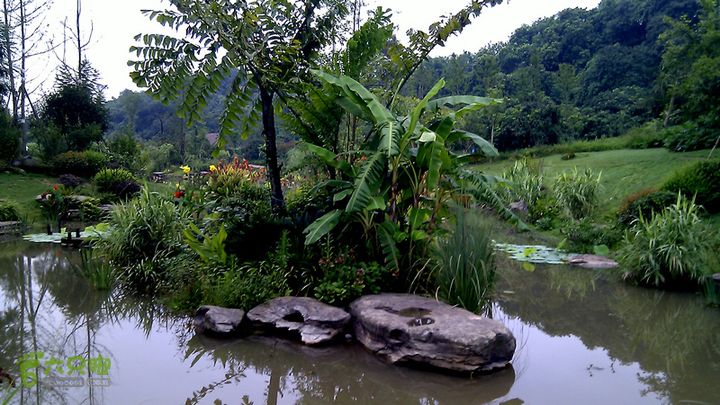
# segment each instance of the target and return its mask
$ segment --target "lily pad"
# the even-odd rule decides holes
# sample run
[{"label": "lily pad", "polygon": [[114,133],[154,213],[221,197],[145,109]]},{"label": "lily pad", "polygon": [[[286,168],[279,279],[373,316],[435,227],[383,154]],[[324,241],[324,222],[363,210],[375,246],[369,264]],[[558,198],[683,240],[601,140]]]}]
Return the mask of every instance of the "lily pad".
[{"label": "lily pad", "polygon": [[570,255],[565,251],[541,245],[517,245],[511,244],[495,243],[496,250],[507,253],[512,259],[522,262],[541,264],[566,264]]},{"label": "lily pad", "polygon": [[[47,233],[29,234],[23,236],[23,240],[36,243],[53,243],[60,244],[63,238],[67,237],[67,230],[63,227],[60,232],[49,235]],[[79,238],[83,239],[98,238],[102,238],[109,232],[110,228],[109,224],[105,223],[100,223],[94,226],[87,226],[80,234]],[[72,237],[75,237],[74,232]]]}]

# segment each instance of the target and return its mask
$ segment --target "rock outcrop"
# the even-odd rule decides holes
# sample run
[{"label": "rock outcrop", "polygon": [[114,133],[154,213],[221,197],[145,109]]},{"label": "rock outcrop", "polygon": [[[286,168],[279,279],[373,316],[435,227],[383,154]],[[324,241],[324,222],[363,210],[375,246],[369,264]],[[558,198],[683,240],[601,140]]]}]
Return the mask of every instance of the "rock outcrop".
[{"label": "rock outcrop", "polygon": [[515,339],[510,331],[501,323],[434,300],[413,295],[401,294],[382,294],[362,297],[351,304],[350,309],[354,318],[353,325],[356,339],[371,351],[392,363],[413,363],[458,372],[488,371],[506,367],[512,359],[516,346]]},{"label": "rock outcrop", "polygon": [[201,306],[197,311],[194,320],[194,324],[196,332],[218,337],[227,337],[236,336],[240,334],[242,322],[245,316],[245,312],[240,309],[235,309],[212,306]]},{"label": "rock outcrop", "polygon": [[253,325],[270,331],[298,333],[303,343],[312,345],[326,343],[341,335],[350,321],[350,314],[343,310],[320,302],[312,298],[306,297],[280,297],[271,300],[249,311],[247,315]]}]

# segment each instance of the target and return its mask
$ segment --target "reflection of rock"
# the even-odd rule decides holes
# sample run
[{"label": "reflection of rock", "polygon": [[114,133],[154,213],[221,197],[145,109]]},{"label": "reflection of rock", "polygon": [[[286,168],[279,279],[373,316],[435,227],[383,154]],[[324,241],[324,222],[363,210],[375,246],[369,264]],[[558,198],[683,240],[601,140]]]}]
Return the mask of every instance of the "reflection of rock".
[{"label": "reflection of rock", "polygon": [[[287,396],[286,402],[305,404],[356,404],[367,403],[390,404],[459,404],[494,403],[508,394],[515,381],[515,372],[512,365],[496,373],[465,378],[403,367],[391,367],[354,343],[318,346],[309,346],[287,340],[278,340],[261,336],[255,336],[230,342],[195,335],[188,343],[186,358],[192,358],[203,352],[208,359],[214,362],[226,361],[226,368],[231,368],[233,364],[248,366],[248,377],[253,371],[262,373],[268,382],[272,375],[280,375],[283,382],[282,394]],[[227,384],[228,391],[216,394],[224,403],[232,401],[226,398],[239,397],[231,390],[236,389],[242,393],[243,385]],[[299,395],[299,399],[293,400],[293,394]]]},{"label": "reflection of rock", "polygon": [[618,267],[618,263],[615,261],[606,257],[594,255],[584,254],[582,255],[571,255],[568,259],[568,263],[574,265],[585,268],[592,269],[606,269]]},{"label": "reflection of rock", "polygon": [[268,329],[294,332],[298,332],[303,343],[310,344],[318,344],[328,342],[341,334],[350,321],[350,315],[343,310],[320,302],[308,297],[280,297],[271,300],[255,308],[248,312],[248,318],[255,325]]},{"label": "reflection of rock", "polygon": [[505,367],[511,360],[515,350],[516,342],[510,331],[501,323],[434,300],[412,295],[400,294],[382,294],[362,297],[351,304],[351,312],[354,317],[354,329],[357,340],[373,352],[384,357],[392,363],[403,362],[422,364],[444,369],[463,372],[484,371]]},{"label": "reflection of rock", "polygon": [[230,336],[237,335],[240,330],[240,326],[245,315],[244,311],[240,309],[233,309],[214,306],[201,306],[197,311],[194,320],[194,325],[197,332],[217,336]]}]

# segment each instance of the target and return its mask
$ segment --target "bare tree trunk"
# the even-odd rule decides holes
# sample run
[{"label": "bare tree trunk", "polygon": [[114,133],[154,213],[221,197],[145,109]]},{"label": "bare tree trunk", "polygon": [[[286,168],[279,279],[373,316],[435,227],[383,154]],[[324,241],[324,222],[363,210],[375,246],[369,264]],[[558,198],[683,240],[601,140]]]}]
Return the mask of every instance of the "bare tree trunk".
[{"label": "bare tree trunk", "polygon": [[280,171],[277,155],[276,137],[277,137],[275,122],[273,100],[273,94],[267,91],[263,86],[258,83],[260,92],[262,107],[263,132],[265,137],[266,151],[265,149],[268,174],[271,185],[271,205],[274,213],[281,213],[284,208],[284,201],[281,182]]},{"label": "bare tree trunk", "polygon": [[21,44],[21,64],[20,81],[21,79],[20,88],[20,118],[22,121],[22,128],[21,151],[22,155],[25,155],[29,129],[25,111],[26,93],[26,33],[25,28],[26,24],[25,7],[25,0],[20,0],[20,24],[21,36],[20,40]]},{"label": "bare tree trunk", "polygon": [[670,100],[664,115],[665,115],[663,124],[663,128],[667,128],[674,108],[675,96],[673,95]]},{"label": "bare tree trunk", "polygon": [[18,94],[15,82],[15,75],[13,59],[13,53],[10,35],[11,29],[11,23],[10,19],[11,9],[10,10],[11,4],[8,3],[8,0],[3,0],[3,13],[5,28],[6,30],[4,40],[5,52],[3,64],[7,67],[7,71],[10,87],[12,110],[12,118],[14,123],[17,123],[18,119]]}]

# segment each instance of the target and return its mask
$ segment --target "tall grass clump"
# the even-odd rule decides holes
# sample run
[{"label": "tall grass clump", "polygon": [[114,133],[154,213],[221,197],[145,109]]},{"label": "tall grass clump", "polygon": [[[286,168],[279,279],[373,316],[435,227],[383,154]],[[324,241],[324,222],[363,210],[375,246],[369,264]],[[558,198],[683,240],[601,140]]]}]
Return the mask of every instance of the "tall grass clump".
[{"label": "tall grass clump", "polygon": [[710,259],[712,238],[708,230],[701,221],[698,215],[699,206],[693,201],[678,193],[677,202],[660,213],[655,213],[648,219],[641,216],[636,222],[634,228],[626,233],[626,246],[621,250],[620,259],[623,266],[623,278],[633,280],[639,283],[659,287],[682,287],[695,283],[702,283],[711,272],[708,265]]},{"label": "tall grass clump", "polygon": [[11,221],[21,221],[22,217],[20,214],[18,204],[12,201],[8,201],[0,199],[0,222]]},{"label": "tall grass clump", "polygon": [[531,162],[528,158],[515,161],[513,167],[503,173],[502,177],[510,183],[499,183],[499,195],[503,197],[505,201],[509,203],[519,201],[523,201],[528,206],[532,206],[543,197],[544,193],[543,180],[540,164]]},{"label": "tall grass clump", "polygon": [[110,218],[110,232],[106,237],[96,242],[96,246],[104,257],[108,258],[112,264],[120,269],[118,276],[129,284],[146,289],[155,287],[163,278],[165,272],[177,255],[182,252],[182,234],[190,216],[188,211],[155,193],[143,189],[138,197],[126,203],[117,205]]},{"label": "tall grass clump", "polygon": [[597,175],[589,168],[582,172],[579,172],[576,167],[572,172],[563,172],[556,177],[553,186],[553,190],[559,206],[566,211],[571,218],[577,220],[590,217],[594,211],[597,205],[597,191],[600,183],[601,173]]},{"label": "tall grass clump", "polygon": [[455,221],[447,228],[448,234],[435,240],[432,252],[432,258],[435,280],[439,297],[448,303],[454,305],[458,305],[472,312],[480,312],[487,302],[494,286],[495,277],[494,247],[490,235],[490,230],[488,226],[480,222],[479,217],[468,209],[459,208],[455,210]]}]

